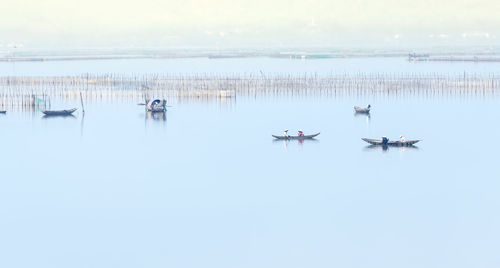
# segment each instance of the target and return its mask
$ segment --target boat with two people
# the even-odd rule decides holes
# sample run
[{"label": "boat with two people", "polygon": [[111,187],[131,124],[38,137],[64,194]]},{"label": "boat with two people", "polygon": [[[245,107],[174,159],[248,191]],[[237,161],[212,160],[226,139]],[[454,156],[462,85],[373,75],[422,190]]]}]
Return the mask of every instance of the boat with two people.
[{"label": "boat with two people", "polygon": [[300,140],[313,139],[320,134],[320,132],[313,134],[309,135],[305,135],[302,130],[299,130],[297,136],[288,135],[288,129],[285,129],[283,135],[281,136],[277,135],[273,135],[271,136],[278,140]]},{"label": "boat with two people", "polygon": [[407,140],[402,136],[400,136],[400,140],[390,141],[387,137],[383,136],[382,139],[374,139],[362,138],[362,140],[372,145],[385,146],[406,147],[410,147],[422,140]]}]

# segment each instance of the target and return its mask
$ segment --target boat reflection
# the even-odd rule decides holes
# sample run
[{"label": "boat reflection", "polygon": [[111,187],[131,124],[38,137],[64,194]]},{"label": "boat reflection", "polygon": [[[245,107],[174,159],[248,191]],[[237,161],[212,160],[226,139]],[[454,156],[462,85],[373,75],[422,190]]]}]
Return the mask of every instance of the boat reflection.
[{"label": "boat reflection", "polygon": [[153,112],[150,111],[146,112],[146,119],[150,120],[159,121],[166,121],[166,112]]},{"label": "boat reflection", "polygon": [[55,118],[64,119],[76,119],[77,117],[71,114],[67,115],[46,115],[42,116],[42,119],[57,119]]},{"label": "boat reflection", "polygon": [[402,152],[403,152],[406,150],[417,150],[420,148],[414,145],[408,146],[397,146],[379,145],[370,145],[365,147],[365,150],[376,150],[381,149],[384,151],[390,150],[388,149],[391,148],[395,150],[398,149]]},{"label": "boat reflection", "polygon": [[354,115],[356,117],[365,117],[369,119],[370,119],[371,115],[370,113],[365,113],[355,112]]},{"label": "boat reflection", "polygon": [[355,117],[359,117],[367,119],[366,120],[367,125],[370,121],[371,117],[370,113],[363,113],[355,112],[354,115]]},{"label": "boat reflection", "polygon": [[273,143],[282,143],[285,150],[286,152],[288,148],[288,147],[291,142],[291,144],[295,143],[298,145],[299,149],[302,149],[305,142],[308,143],[319,143],[319,141],[320,140],[312,138],[314,139],[296,140],[273,139]]}]

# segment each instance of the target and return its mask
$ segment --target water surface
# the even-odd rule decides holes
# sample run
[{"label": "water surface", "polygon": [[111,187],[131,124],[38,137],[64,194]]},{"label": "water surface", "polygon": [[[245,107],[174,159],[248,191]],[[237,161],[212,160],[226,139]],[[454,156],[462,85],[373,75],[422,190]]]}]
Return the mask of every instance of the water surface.
[{"label": "water surface", "polygon": [[438,74],[461,75],[465,72],[476,74],[492,74],[500,69],[500,62],[408,62],[407,58],[401,57],[343,58],[317,59],[288,59],[259,57],[261,58],[235,58],[219,59],[197,58],[161,59],[86,60],[66,61],[0,62],[0,73],[4,76],[54,76],[77,75],[89,73],[93,74],[140,75],[160,74],[179,75],[210,75],[219,74],[223,75],[242,74],[267,74],[271,75],[282,74],[317,74],[317,75],[366,73],[371,74]]},{"label": "water surface", "polygon": [[[338,97],[332,96],[239,96],[226,102],[173,99],[165,117],[152,117],[133,101],[87,101],[84,116],[80,109],[74,117],[44,118],[39,111],[10,111],[0,117],[2,143],[0,193],[0,266],[5,267],[498,267],[500,260],[497,253],[500,239],[500,206],[497,156],[500,146],[494,138],[500,136],[498,98],[481,95],[453,96],[358,95]],[[370,148],[359,138],[366,137],[377,138],[384,135],[394,139],[400,135],[423,140],[416,148]],[[308,133],[321,132],[316,141],[273,141],[271,134],[280,134],[286,127],[293,133],[299,128]],[[352,105],[373,105],[371,117],[355,116]],[[80,107],[79,101],[54,101],[53,108]],[[169,68],[176,68],[175,60]]]}]

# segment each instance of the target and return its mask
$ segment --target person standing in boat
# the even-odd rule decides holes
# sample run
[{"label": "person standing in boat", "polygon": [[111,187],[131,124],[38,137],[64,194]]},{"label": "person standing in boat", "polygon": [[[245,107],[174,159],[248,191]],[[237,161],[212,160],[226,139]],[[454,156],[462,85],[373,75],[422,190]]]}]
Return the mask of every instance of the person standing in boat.
[{"label": "person standing in boat", "polygon": [[400,137],[399,137],[401,142],[406,142],[406,140],[404,136],[400,135]]},{"label": "person standing in boat", "polygon": [[283,134],[285,138],[286,137],[289,137],[288,133],[288,129],[285,129]]},{"label": "person standing in boat", "polygon": [[298,135],[299,137],[303,137],[304,135],[303,131],[302,130],[298,130]]}]

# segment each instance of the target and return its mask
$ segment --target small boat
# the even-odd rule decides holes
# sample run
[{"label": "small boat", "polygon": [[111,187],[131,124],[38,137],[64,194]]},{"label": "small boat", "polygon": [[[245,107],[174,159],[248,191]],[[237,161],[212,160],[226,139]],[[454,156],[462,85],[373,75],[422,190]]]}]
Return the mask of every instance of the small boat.
[{"label": "small boat", "polygon": [[366,108],[363,108],[358,106],[354,106],[354,109],[356,113],[369,113],[371,108],[371,106],[369,103]]},{"label": "small boat", "polygon": [[0,114],[6,114],[6,111],[4,110],[0,110]]},{"label": "small boat", "polygon": [[362,140],[368,143],[373,145],[392,146],[412,146],[420,141],[421,140],[415,140],[395,141],[390,141],[386,138],[384,136],[381,140],[375,139],[362,138]]},{"label": "small boat", "polygon": [[316,134],[300,136],[282,136],[272,135],[275,139],[286,140],[298,140],[313,139],[321,133],[316,133]]},{"label": "small boat", "polygon": [[165,112],[166,110],[166,100],[163,100],[155,99],[147,102],[146,107],[147,111],[152,112]]},{"label": "small boat", "polygon": [[41,112],[47,116],[66,116],[73,115],[71,114],[77,110],[77,108],[72,108],[74,109],[64,110],[55,110],[49,111],[51,110],[45,110]]}]

